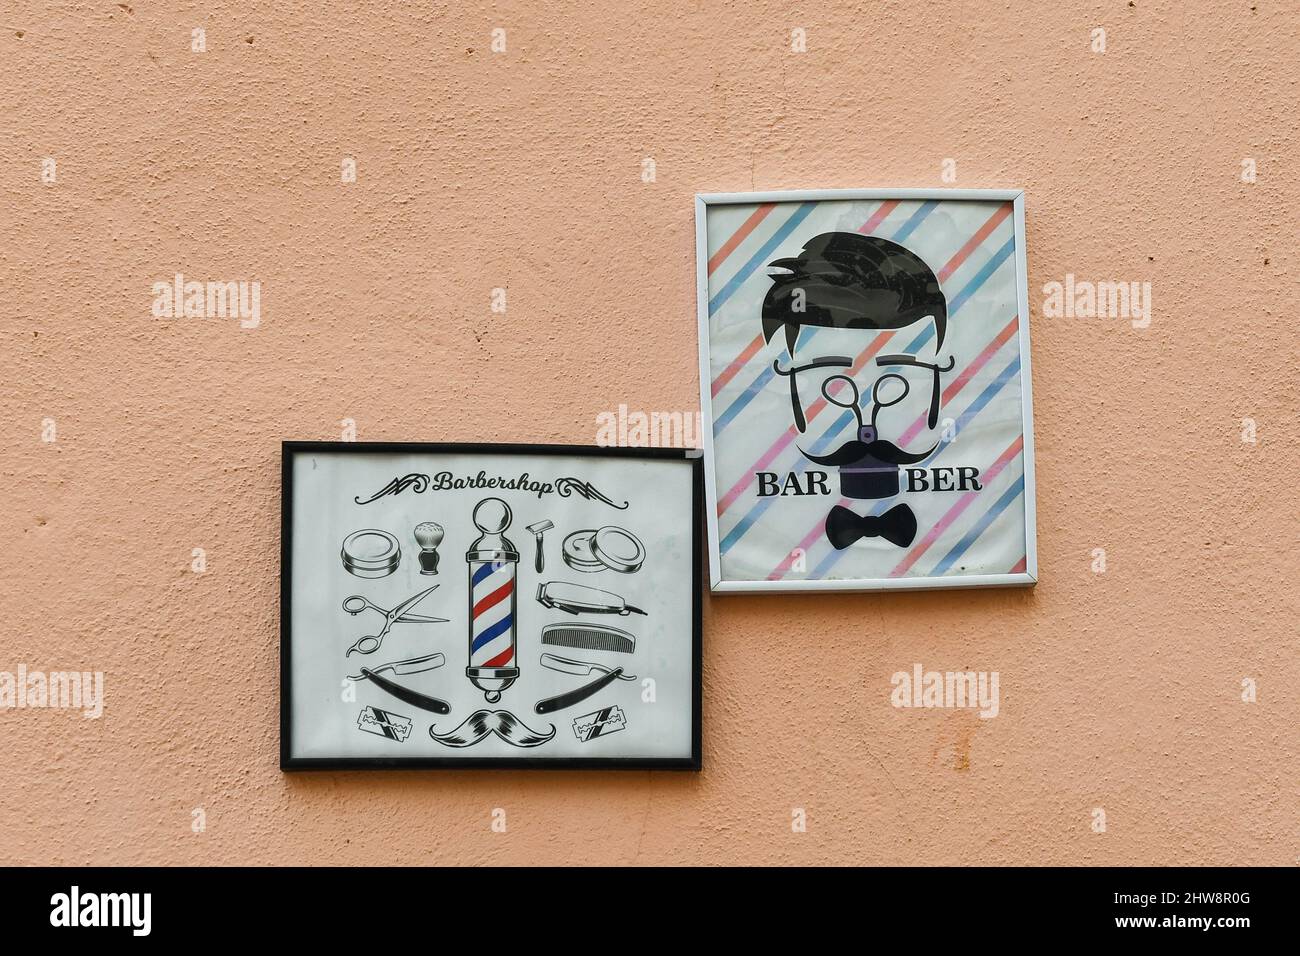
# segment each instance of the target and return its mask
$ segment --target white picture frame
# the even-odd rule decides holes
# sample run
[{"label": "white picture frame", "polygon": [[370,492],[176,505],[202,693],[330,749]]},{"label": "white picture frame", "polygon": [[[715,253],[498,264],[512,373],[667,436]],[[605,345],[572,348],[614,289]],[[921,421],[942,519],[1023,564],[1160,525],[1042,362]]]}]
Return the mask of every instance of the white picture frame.
[{"label": "white picture frame", "polygon": [[[837,189],[696,195],[697,318],[710,587],[714,593],[748,592],[875,591],[1034,585],[1038,579],[1028,291],[1025,239],[1024,192],[1018,190],[946,189]],[[735,464],[744,458],[736,446],[766,447],[774,402],[782,401],[786,386],[766,370],[781,368],[774,354],[789,356],[775,334],[759,335],[735,356],[714,354],[714,342],[738,335],[737,324],[752,315],[754,330],[760,329],[761,318],[753,302],[776,282],[762,267],[775,259],[801,255],[804,243],[828,232],[849,231],[837,223],[854,223],[853,210],[869,215],[857,232],[888,248],[902,244],[891,237],[899,236],[924,248],[955,250],[928,278],[938,280],[948,330],[959,329],[969,341],[978,327],[986,336],[993,326],[992,303],[1006,307],[1015,302],[1014,330],[1001,325],[1000,334],[977,355],[956,355],[962,335],[945,338],[940,322],[935,345],[953,343],[953,374],[962,386],[953,396],[973,406],[970,395],[981,397],[996,385],[998,390],[975,413],[997,407],[996,427],[981,422],[965,446],[971,463],[980,457],[980,441],[992,448],[993,437],[1006,438],[1019,425],[1019,434],[992,465],[972,477],[969,468],[932,466],[935,485],[965,480],[952,502],[900,494],[884,499],[905,498],[926,502],[926,512],[909,548],[926,542],[926,551],[914,560],[911,552],[893,568],[889,568],[890,556],[878,557],[886,543],[869,532],[841,549],[825,541],[813,541],[820,553],[795,547],[780,551],[789,541],[808,541],[810,536],[802,525],[783,540],[783,508],[759,503],[756,492],[772,490],[774,480],[751,478]],[[828,340],[848,331],[865,331],[880,337],[904,331],[901,324],[849,329],[811,321],[805,326],[792,319],[785,324],[790,350],[798,350],[811,325],[831,330]],[[792,423],[755,463],[764,461],[778,444],[785,442],[776,458],[802,452],[798,441],[789,441],[785,435],[803,436]],[[753,512],[761,507],[762,535],[751,534],[754,524],[744,525],[727,512],[739,502]],[[976,492],[980,473],[1009,484],[988,508],[973,507],[992,486],[986,483]],[[930,366],[935,383],[931,405],[946,404],[952,384],[941,390],[938,348]],[[960,441],[967,421],[960,416],[952,421],[953,434],[944,433],[934,457]],[[995,369],[993,359],[1015,355],[1010,365],[981,392],[972,393]],[[739,530],[752,538],[739,559],[726,549]],[[795,467],[786,469],[787,483],[811,482],[817,477]],[[855,531],[877,528],[882,516],[856,516]],[[995,211],[974,234],[968,236],[959,223],[973,224],[989,208]],[[720,322],[718,300],[725,294],[733,302],[732,313]],[[906,473],[908,483],[924,483],[930,479],[912,474],[927,467],[920,461]],[[743,443],[722,432],[742,417],[748,417],[731,434],[743,434]],[[845,551],[865,555],[844,566],[835,567]],[[788,370],[775,373],[796,379],[799,366],[790,360]],[[832,455],[853,455],[846,440]],[[765,412],[754,411],[754,396],[762,396]],[[829,487],[830,478],[824,478],[807,495]],[[905,370],[910,376],[922,368],[918,359]],[[777,554],[783,554],[768,574],[762,572]],[[952,537],[970,526],[972,517],[976,521],[954,545]],[[972,292],[968,288],[987,270],[988,274]],[[876,436],[877,432],[858,430],[857,438]],[[730,358],[721,374],[716,374],[721,358]],[[1015,416],[1010,397],[1019,400],[1019,415]],[[953,317],[961,307],[974,305],[963,316]],[[782,475],[782,469],[770,463],[771,474]],[[845,475],[854,469],[847,466],[840,476],[842,488]],[[811,503],[805,503],[801,512],[806,519]],[[934,519],[935,507],[941,507],[942,518]],[[884,394],[882,410],[892,404]],[[864,426],[864,415],[858,414],[857,425]],[[1019,444],[1012,459],[1002,460]],[[790,270],[777,268],[782,279]],[[855,448],[877,448],[862,442]],[[843,410],[837,421],[853,413]],[[927,430],[934,436],[939,422]],[[987,305],[990,317],[979,315]],[[791,407],[797,406],[791,386]],[[991,436],[977,437],[980,431],[989,431]],[[937,209],[942,213],[926,225]],[[996,563],[1006,555],[1005,568]],[[1009,397],[1003,393],[1015,381]],[[995,505],[1003,509],[989,517]],[[902,540],[905,528],[893,537]],[[877,573],[876,568],[888,568],[888,573]],[[931,410],[925,424],[936,417]],[[895,388],[907,389],[909,380]],[[739,404],[741,412],[730,415]],[[996,277],[991,289],[984,288]],[[958,549],[970,538],[965,550]]]}]

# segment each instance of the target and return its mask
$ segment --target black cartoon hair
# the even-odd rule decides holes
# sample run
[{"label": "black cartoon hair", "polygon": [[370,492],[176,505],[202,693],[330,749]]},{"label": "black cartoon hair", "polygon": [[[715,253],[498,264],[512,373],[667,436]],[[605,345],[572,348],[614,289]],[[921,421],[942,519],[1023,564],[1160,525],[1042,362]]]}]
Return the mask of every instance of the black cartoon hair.
[{"label": "black cartoon hair", "polygon": [[[791,356],[802,325],[842,328],[898,329],[933,315],[937,336],[937,346],[941,348],[946,330],[947,304],[936,275],[920,257],[903,246],[882,238],[854,233],[834,232],[821,234],[806,242],[799,257],[774,260],[768,266],[790,272],[768,276],[773,283],[765,298],[762,311],[763,335],[768,342],[780,327],[785,326],[787,349]],[[795,294],[802,289],[802,299]]]}]

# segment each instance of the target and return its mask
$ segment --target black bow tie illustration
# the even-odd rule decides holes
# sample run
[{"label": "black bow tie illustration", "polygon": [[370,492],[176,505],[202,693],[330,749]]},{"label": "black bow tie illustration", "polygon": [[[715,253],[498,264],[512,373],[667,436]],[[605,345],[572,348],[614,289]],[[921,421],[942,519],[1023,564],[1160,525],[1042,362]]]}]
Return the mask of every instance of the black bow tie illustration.
[{"label": "black bow tie illustration", "polygon": [[879,516],[859,516],[849,509],[838,505],[833,507],[826,519],[825,530],[828,539],[835,549],[842,550],[863,537],[881,537],[898,547],[907,547],[914,539],[917,529],[917,520],[909,506],[901,504],[891,508]]}]

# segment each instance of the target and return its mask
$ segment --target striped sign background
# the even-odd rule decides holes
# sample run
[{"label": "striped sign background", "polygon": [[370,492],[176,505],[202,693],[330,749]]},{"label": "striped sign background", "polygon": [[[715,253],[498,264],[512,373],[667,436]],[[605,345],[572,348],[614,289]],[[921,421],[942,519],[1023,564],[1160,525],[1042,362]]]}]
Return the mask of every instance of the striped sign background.
[{"label": "striped sign background", "polygon": [[[835,200],[709,206],[707,220],[709,361],[720,565],[724,581],[782,581],[987,575],[1023,572],[1026,564],[1024,470],[1016,256],[1012,203],[965,200]],[[765,344],[760,329],[761,304],[769,286],[766,263],[797,254],[808,239],[827,231],[857,231],[890,239],[916,252],[936,272],[948,302],[949,324],[940,359],[955,357],[955,368],[945,374],[938,426],[928,429],[929,377],[925,372],[904,401],[880,412],[881,435],[912,451],[940,445],[921,466],[978,466],[982,491],[906,493],[879,502],[841,498],[836,471],[828,468],[833,496],[758,497],[755,471],[804,474],[812,465],[800,450],[823,455],[856,435],[854,414],[827,401],[819,392],[823,378],[840,370],[857,382],[867,417],[872,383],[883,371],[872,361],[877,354],[907,352],[933,361],[935,330],[931,322],[883,332],[804,327],[794,349],[799,363],[827,354],[852,356],[853,368],[800,375],[799,386],[809,428],[798,434],[791,415],[788,379],[774,375],[773,361],[790,364],[782,333]],[[878,514],[904,500],[919,519],[916,540],[906,549],[873,537],[836,552],[824,537],[823,521],[835,502],[864,514]]]}]

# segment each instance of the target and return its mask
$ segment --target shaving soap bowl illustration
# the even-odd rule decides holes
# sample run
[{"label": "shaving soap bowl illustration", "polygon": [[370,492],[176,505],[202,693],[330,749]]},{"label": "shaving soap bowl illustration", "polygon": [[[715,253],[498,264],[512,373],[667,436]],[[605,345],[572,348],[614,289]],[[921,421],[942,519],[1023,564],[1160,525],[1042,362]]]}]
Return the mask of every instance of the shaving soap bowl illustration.
[{"label": "shaving soap bowl illustration", "polygon": [[613,570],[625,573],[634,573],[643,565],[646,554],[644,545],[636,535],[626,529],[615,526],[607,526],[597,529],[583,529],[572,533],[565,538],[562,544],[562,559],[573,570],[591,573],[606,570]]},{"label": "shaving soap bowl illustration", "polygon": [[395,537],[386,531],[375,529],[363,529],[351,533],[344,539],[341,550],[341,557],[344,568],[355,577],[371,579],[385,577],[397,569],[401,556],[400,547]]}]

